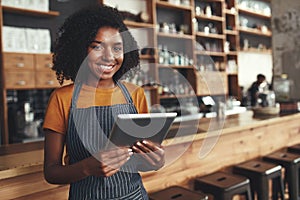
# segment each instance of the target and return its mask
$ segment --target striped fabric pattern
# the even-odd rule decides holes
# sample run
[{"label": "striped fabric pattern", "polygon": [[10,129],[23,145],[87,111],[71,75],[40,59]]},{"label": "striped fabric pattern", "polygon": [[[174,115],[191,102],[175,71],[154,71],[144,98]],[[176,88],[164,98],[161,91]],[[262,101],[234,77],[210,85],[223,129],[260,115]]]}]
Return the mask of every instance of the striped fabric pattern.
[{"label": "striped fabric pattern", "polygon": [[[120,104],[109,106],[97,106],[86,108],[76,108],[76,105],[82,84],[75,84],[75,88],[73,94],[69,119],[69,123],[66,142],[71,164],[75,163],[97,153],[103,148],[106,143],[115,118],[118,114],[131,113],[137,113],[131,97],[125,86],[120,82],[116,83],[121,89],[126,99],[127,104]],[[77,182],[71,184],[69,194],[69,200],[110,200],[114,199],[127,200],[148,200],[148,196],[143,186],[140,174],[138,173],[129,173],[137,171],[129,164],[121,168],[121,170],[112,176],[108,177],[100,177],[90,176]]]}]

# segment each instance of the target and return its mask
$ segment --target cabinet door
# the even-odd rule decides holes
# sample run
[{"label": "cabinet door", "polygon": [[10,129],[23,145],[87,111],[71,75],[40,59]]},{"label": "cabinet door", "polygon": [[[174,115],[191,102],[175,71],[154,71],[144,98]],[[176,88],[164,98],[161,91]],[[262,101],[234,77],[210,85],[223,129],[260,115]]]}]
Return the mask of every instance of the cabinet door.
[{"label": "cabinet door", "polygon": [[59,87],[59,84],[56,78],[56,77],[55,73],[49,70],[49,72],[45,71],[37,71],[36,74],[36,88],[50,88]]},{"label": "cabinet door", "polygon": [[25,71],[19,72],[7,71],[4,73],[5,77],[5,88],[8,89],[31,89],[35,87],[35,78],[34,80],[35,73],[32,71]]},{"label": "cabinet door", "polygon": [[7,70],[11,71],[22,70],[33,70],[34,68],[34,58],[33,54],[29,54],[13,53],[3,53],[4,69]]},{"label": "cabinet door", "polygon": [[[37,71],[47,71],[47,72],[51,71],[52,65],[52,54],[35,54],[35,61],[36,65],[35,66]],[[51,72],[55,73],[54,71]]]}]

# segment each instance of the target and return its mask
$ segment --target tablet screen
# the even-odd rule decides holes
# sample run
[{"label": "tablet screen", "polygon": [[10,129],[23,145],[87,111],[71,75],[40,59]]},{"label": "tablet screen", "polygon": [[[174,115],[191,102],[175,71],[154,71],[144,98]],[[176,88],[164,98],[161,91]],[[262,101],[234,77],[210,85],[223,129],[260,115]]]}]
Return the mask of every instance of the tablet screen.
[{"label": "tablet screen", "polygon": [[141,140],[146,139],[159,144],[163,141],[167,134],[177,114],[178,113],[149,113],[145,114],[119,114],[112,128],[109,139],[109,144],[108,142],[107,147],[118,146],[132,146],[136,142]]}]

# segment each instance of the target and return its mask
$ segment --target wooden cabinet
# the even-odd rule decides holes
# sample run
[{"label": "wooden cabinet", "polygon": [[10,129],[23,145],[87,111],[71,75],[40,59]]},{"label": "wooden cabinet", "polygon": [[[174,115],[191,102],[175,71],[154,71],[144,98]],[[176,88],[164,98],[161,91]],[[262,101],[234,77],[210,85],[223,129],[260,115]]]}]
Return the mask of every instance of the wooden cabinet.
[{"label": "wooden cabinet", "polygon": [[[197,49],[196,53],[197,63],[200,71],[206,71],[206,70],[210,71],[217,70],[224,71],[225,69],[223,64],[226,60],[226,55],[224,52],[224,46],[226,37],[224,33],[225,21],[224,12],[223,14],[224,1],[208,0],[195,0],[195,17],[198,24],[198,28],[194,31],[196,31],[196,41],[200,48],[195,48]],[[215,64],[214,68],[209,67],[206,63],[207,58],[204,56],[210,56]]]},{"label": "wooden cabinet", "polygon": [[14,53],[10,53],[6,52],[3,53],[4,83],[4,89],[32,89],[41,88],[39,89],[59,87],[59,86],[55,73],[51,70],[52,64],[52,54],[36,54]]},{"label": "wooden cabinet", "polygon": [[[45,89],[57,87],[59,86],[56,79],[55,73],[50,69],[52,60],[52,54],[41,54],[17,51],[20,49],[13,51],[8,51],[5,47],[5,42],[3,30],[3,26],[16,27],[19,29],[31,28],[38,29],[36,22],[30,22],[30,20],[39,20],[42,27],[46,29],[43,23],[43,20],[48,21],[60,14],[55,11],[40,11],[24,8],[19,8],[8,6],[0,5],[1,30],[0,35],[2,41],[0,49],[1,56],[0,71],[1,78],[0,87],[2,89],[0,103],[2,108],[0,113],[1,125],[1,144],[9,144],[9,128],[8,124],[14,124],[10,121],[8,114],[8,104],[9,100],[7,97],[8,92],[17,91],[21,91],[39,89]],[[19,43],[20,44],[26,41],[21,41],[21,37]],[[19,21],[24,19],[24,23]],[[15,123],[14,126],[18,126]]]},{"label": "wooden cabinet", "polygon": [[56,78],[56,76],[55,72],[51,70],[52,64],[52,54],[36,54],[35,57],[35,78],[36,86],[34,87],[42,89],[45,88],[50,88],[59,87],[59,84]]},{"label": "wooden cabinet", "polygon": [[238,0],[236,6],[238,12],[239,20],[239,24],[238,28],[240,36],[241,41],[240,46],[240,50],[249,51],[247,50],[256,51],[270,51],[271,47],[271,38],[272,34],[271,29],[271,0],[261,0],[253,2],[248,0]]},{"label": "wooden cabinet", "polygon": [[156,23],[159,27],[157,30],[156,38],[158,50],[158,61],[159,65],[157,65],[158,75],[158,83],[163,86],[163,91],[159,94],[159,98],[162,100],[187,97],[192,96],[191,91],[195,91],[195,87],[194,81],[188,78],[188,73],[193,73],[194,71],[193,63],[194,57],[194,34],[192,21],[193,13],[193,1],[188,0],[183,2],[169,1],[156,1]]}]

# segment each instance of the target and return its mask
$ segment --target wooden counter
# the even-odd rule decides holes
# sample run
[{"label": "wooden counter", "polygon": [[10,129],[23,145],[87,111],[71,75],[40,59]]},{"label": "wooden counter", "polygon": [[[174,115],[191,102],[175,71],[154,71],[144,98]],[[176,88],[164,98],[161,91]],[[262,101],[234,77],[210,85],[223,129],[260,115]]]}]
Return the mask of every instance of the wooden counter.
[{"label": "wooden counter", "polygon": [[[264,118],[253,118],[253,113],[249,111],[243,114],[227,118],[224,124],[214,120],[204,119],[199,122],[198,132],[204,132],[193,136],[186,136],[174,141],[171,139],[165,141],[166,145],[166,159],[173,160],[178,157],[178,159],[170,164],[168,164],[162,169],[156,172],[148,172],[142,174],[145,186],[148,192],[153,192],[172,185],[180,185],[193,189],[193,178],[214,172],[244,161],[262,156],[282,148],[295,144],[300,143],[300,113],[284,116],[280,116]],[[214,129],[213,127],[223,127],[220,131]],[[200,150],[208,154],[200,156]],[[186,143],[180,142],[185,140]],[[207,130],[211,131],[205,132]]]},{"label": "wooden counter", "polygon": [[[184,136],[166,139],[164,142],[166,150],[166,158],[167,162],[165,167],[159,171],[142,173],[143,181],[148,192],[153,192],[172,185],[180,185],[186,187],[192,188],[194,177],[204,175],[244,161],[264,155],[281,148],[300,143],[300,113],[283,116],[276,116],[268,119],[264,118],[253,118],[251,111],[241,114],[227,117],[224,122],[219,120],[204,118],[195,124],[189,122],[180,124],[181,129]],[[40,199],[49,199],[55,195],[56,199],[67,199],[68,186],[61,186],[51,185],[45,182],[42,171],[43,151],[40,147],[36,149],[31,149],[25,152],[13,151],[7,150],[8,154],[2,154],[0,151],[0,166],[2,170],[0,173],[0,191],[2,199],[20,199],[25,200]],[[171,131],[169,137],[176,135],[176,131],[179,125],[175,125]],[[188,132],[191,130],[196,130],[197,134],[192,134]],[[15,166],[20,162],[22,166]],[[199,156],[200,151],[203,153]]]}]

